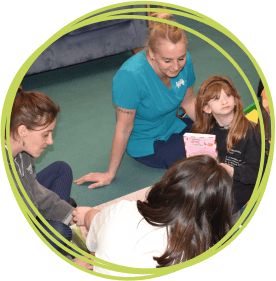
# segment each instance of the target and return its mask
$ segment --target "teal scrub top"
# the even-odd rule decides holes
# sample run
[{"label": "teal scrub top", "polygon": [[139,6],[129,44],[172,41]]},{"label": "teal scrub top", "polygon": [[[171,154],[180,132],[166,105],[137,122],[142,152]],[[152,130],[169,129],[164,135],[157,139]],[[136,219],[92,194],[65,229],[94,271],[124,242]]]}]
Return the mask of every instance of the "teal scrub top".
[{"label": "teal scrub top", "polygon": [[175,133],[180,133],[186,127],[185,123],[176,116],[177,109],[184,97],[188,88],[194,84],[195,78],[192,61],[189,53],[187,51],[187,58],[185,66],[176,77],[170,79],[171,89],[169,89],[161,80],[147,60],[145,51],[141,51],[126,61],[116,74],[113,80],[112,94],[115,105],[126,109],[132,110],[136,109],[136,113],[133,130],[130,136],[126,151],[131,157],[140,157],[154,154],[154,140],[161,140],[167,141],[170,136]]}]

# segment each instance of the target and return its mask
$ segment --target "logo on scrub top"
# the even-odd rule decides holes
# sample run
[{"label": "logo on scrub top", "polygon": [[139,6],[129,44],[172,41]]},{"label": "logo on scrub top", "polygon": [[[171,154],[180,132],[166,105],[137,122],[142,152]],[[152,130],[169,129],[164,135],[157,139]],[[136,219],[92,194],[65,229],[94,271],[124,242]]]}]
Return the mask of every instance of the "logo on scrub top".
[{"label": "logo on scrub top", "polygon": [[178,88],[182,85],[185,85],[185,83],[183,79],[181,79],[177,82],[176,83],[177,88]]}]

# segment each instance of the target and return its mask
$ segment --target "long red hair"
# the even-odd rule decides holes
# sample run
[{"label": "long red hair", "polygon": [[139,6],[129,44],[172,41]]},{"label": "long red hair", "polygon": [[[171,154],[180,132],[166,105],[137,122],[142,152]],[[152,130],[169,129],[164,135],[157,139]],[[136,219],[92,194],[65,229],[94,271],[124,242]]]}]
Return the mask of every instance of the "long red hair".
[{"label": "long red hair", "polygon": [[216,121],[212,114],[209,114],[204,111],[204,107],[206,106],[209,101],[215,98],[219,98],[222,90],[229,96],[234,96],[236,104],[234,110],[234,117],[229,130],[227,137],[227,151],[229,152],[234,146],[238,144],[241,139],[245,137],[249,128],[252,128],[252,124],[245,116],[243,111],[243,107],[242,100],[234,84],[229,77],[225,76],[213,76],[202,82],[204,83],[200,86],[195,105],[196,116],[196,120],[191,129],[191,132],[196,133],[203,133],[201,134],[209,133],[216,123]]}]

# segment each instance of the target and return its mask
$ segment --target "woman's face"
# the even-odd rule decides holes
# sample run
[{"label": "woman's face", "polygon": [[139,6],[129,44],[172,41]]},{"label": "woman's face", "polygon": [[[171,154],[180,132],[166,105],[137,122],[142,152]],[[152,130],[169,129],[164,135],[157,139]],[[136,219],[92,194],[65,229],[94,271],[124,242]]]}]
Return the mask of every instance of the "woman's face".
[{"label": "woman's face", "polygon": [[187,51],[186,46],[183,41],[181,41],[175,44],[167,40],[160,40],[156,51],[154,54],[150,49],[150,54],[151,58],[155,58],[152,61],[153,67],[157,74],[160,78],[167,77],[172,78],[176,77],[179,73],[184,67],[186,63],[186,55]]},{"label": "woman's face", "polygon": [[34,130],[25,129],[25,135],[23,139],[24,143],[24,151],[25,151],[33,157],[35,158],[39,157],[48,145],[52,145],[53,144],[52,133],[55,127],[56,123],[56,118],[51,124],[46,127],[42,126],[39,126]]}]

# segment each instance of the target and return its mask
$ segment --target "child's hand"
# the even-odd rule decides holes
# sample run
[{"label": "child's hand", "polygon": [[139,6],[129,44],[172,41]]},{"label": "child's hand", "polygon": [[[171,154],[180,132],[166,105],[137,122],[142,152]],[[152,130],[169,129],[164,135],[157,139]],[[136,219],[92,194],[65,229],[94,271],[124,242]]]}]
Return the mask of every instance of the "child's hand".
[{"label": "child's hand", "polygon": [[72,213],[73,217],[73,218],[70,223],[71,225],[76,224],[79,226],[84,226],[84,220],[86,213],[92,210],[94,208],[90,207],[77,207],[77,209],[76,207]]},{"label": "child's hand", "polygon": [[[75,263],[81,266],[90,270],[94,270],[93,269],[94,266],[86,262],[81,260],[82,259],[75,258],[74,261]],[[89,259],[91,260],[90,257]]]},{"label": "child's hand", "polygon": [[224,163],[220,163],[220,165],[224,167],[230,176],[231,177],[233,177],[234,172],[234,168]]}]

